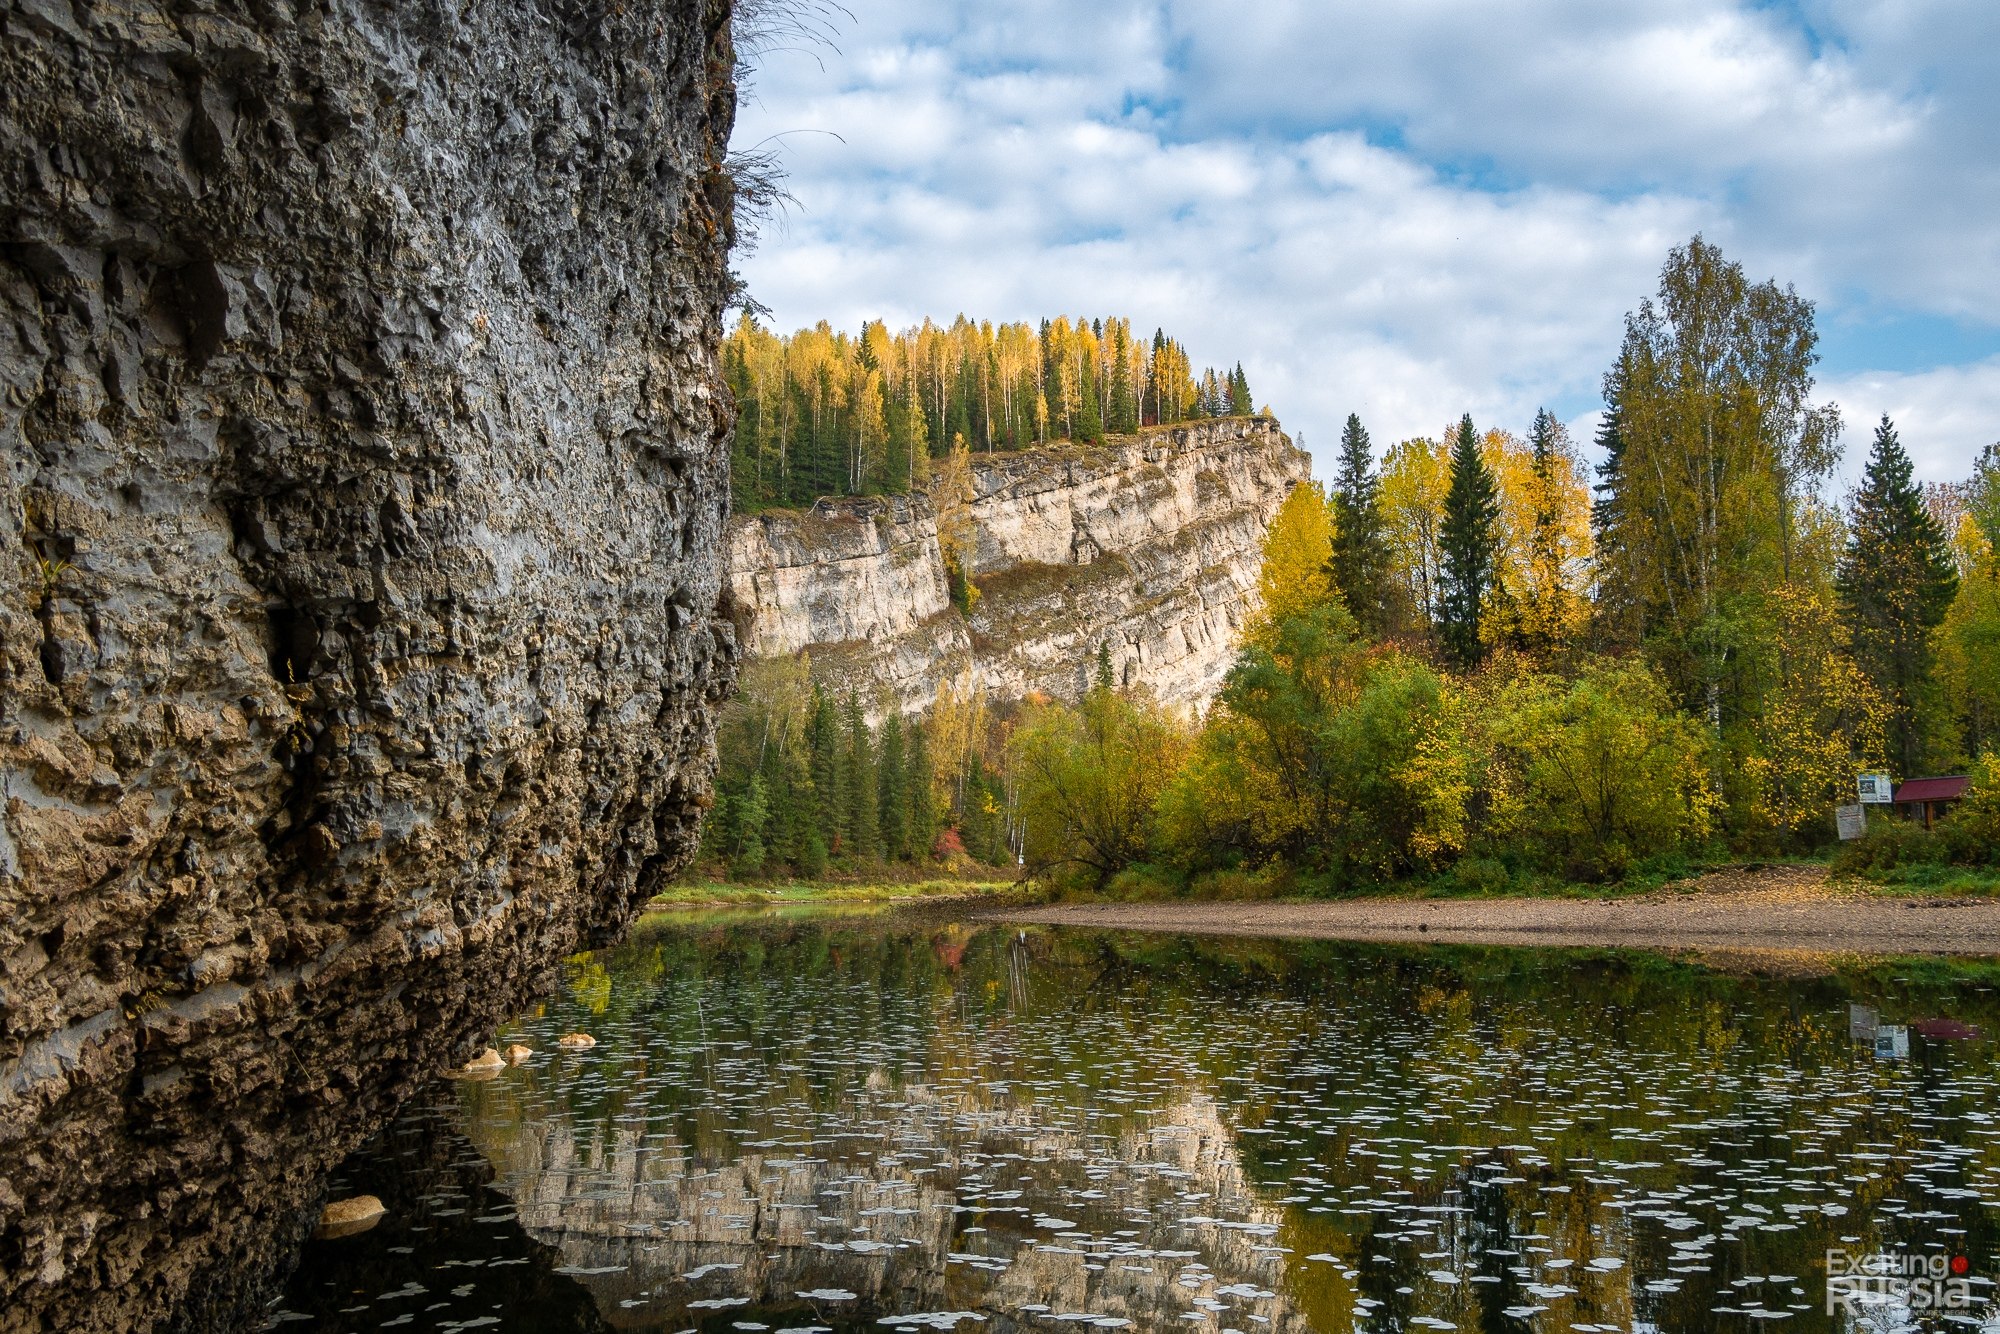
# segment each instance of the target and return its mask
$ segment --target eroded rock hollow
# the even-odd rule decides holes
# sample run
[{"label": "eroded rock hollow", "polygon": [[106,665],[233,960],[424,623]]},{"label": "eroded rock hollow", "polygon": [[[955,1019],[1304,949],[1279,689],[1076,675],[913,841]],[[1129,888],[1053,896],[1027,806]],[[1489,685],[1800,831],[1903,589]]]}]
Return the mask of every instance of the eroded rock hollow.
[{"label": "eroded rock hollow", "polygon": [[314,1203],[324,1173],[410,1090],[532,996],[559,957],[614,932],[690,851],[712,774],[711,717],[735,670],[731,630],[719,618],[730,410],[715,361],[732,205],[722,159],[735,105],[726,1],[388,0],[0,0],[0,549],[0,1330],[109,1331],[238,1323]]}]

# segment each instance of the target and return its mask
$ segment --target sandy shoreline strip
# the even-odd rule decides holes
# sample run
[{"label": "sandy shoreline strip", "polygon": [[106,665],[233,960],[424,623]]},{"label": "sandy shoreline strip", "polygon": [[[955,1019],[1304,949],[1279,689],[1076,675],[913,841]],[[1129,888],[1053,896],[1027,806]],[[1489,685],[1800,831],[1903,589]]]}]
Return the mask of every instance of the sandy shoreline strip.
[{"label": "sandy shoreline strip", "polygon": [[1325,902],[1156,902],[1077,904],[997,910],[987,920],[1093,928],[1239,936],[1680,950],[1765,950],[1879,954],[2000,955],[2000,900],[1890,897],[1828,891],[1820,874],[1800,875],[1782,867],[1759,884],[1743,884],[1752,877],[1732,876],[1727,887],[1613,899],[1510,899],[1464,900],[1369,899]]}]

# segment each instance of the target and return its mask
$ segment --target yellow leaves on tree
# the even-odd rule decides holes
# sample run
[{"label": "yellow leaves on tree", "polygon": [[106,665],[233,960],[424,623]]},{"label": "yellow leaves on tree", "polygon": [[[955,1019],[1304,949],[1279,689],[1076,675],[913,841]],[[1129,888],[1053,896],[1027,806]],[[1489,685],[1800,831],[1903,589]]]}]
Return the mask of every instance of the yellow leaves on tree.
[{"label": "yellow leaves on tree", "polygon": [[1503,430],[1489,430],[1482,441],[1482,456],[1497,482],[1500,504],[1496,612],[1483,627],[1489,643],[1510,643],[1538,655],[1574,641],[1588,611],[1582,593],[1591,545],[1589,495],[1579,460],[1563,426],[1549,419],[1551,437],[1545,462],[1539,467],[1533,445]]},{"label": "yellow leaves on tree", "polygon": [[984,743],[988,727],[989,710],[985,690],[969,666],[959,676],[943,683],[925,720],[934,796],[939,808],[948,808],[961,800],[974,755]]},{"label": "yellow leaves on tree", "polygon": [[1976,755],[2000,743],[2000,561],[1978,522],[1968,513],[1956,525],[1954,546],[1961,577],[1960,588],[1936,636],[1937,676],[1952,713],[1963,726],[1965,751]]},{"label": "yellow leaves on tree", "polygon": [[929,488],[936,517],[939,545],[952,598],[969,615],[977,604],[981,592],[971,578],[971,544],[974,532],[970,509],[974,496],[969,450],[963,436],[954,436],[951,449],[940,462]]},{"label": "yellow leaves on tree", "polygon": [[1319,482],[1307,480],[1293,487],[1271,522],[1265,538],[1258,584],[1263,608],[1256,626],[1266,628],[1285,618],[1297,616],[1333,598],[1327,567],[1333,539],[1333,513]]},{"label": "yellow leaves on tree", "polygon": [[1780,644],[1784,646],[1780,682],[1767,698],[1757,729],[1759,747],[1743,764],[1754,785],[1758,814],[1775,827],[1795,834],[1831,824],[1834,806],[1853,800],[1856,770],[1880,763],[1886,750],[1887,700],[1834,641],[1830,629],[1838,623],[1830,600],[1816,589],[1786,584],[1772,594]]},{"label": "yellow leaves on tree", "polygon": [[1417,437],[1391,446],[1383,462],[1379,498],[1390,555],[1392,577],[1402,590],[1408,605],[1427,623],[1436,617],[1442,558],[1441,536],[1445,496],[1449,488],[1449,450],[1440,442]]},{"label": "yellow leaves on tree", "polygon": [[[1482,631],[1490,643],[1511,643],[1538,654],[1574,640],[1588,609],[1582,594],[1590,553],[1589,495],[1581,462],[1561,425],[1550,420],[1551,439],[1545,467],[1538,467],[1533,445],[1506,431],[1490,429],[1481,440],[1481,456],[1495,479],[1500,507],[1494,599]],[[1445,498],[1449,487],[1449,447],[1440,441],[1416,437],[1393,446],[1383,462],[1380,498],[1394,577],[1411,607],[1427,620],[1435,619],[1442,561],[1441,538]]]}]

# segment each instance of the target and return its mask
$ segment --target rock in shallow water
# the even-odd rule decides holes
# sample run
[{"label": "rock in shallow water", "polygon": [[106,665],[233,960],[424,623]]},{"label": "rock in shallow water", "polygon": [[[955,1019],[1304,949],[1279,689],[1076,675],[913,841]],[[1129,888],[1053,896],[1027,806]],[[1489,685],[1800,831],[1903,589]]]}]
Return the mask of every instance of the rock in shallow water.
[{"label": "rock in shallow water", "polygon": [[313,1233],[314,1238],[325,1240],[358,1234],[375,1226],[386,1212],[380,1200],[372,1195],[362,1195],[326,1204],[321,1211],[319,1222]]},{"label": "rock in shallow water", "polygon": [[556,959],[612,934],[690,851],[712,777],[712,714],[735,670],[730,629],[716,617],[730,410],[715,360],[730,226],[721,159],[734,108],[726,4],[665,0],[598,10],[556,0],[476,6],[349,0],[310,10],[138,0],[111,10],[0,1],[0,195],[9,205],[0,245],[0,539],[19,572],[0,591],[0,1331],[224,1327],[241,1321],[285,1250],[310,1228],[317,1179],[421,1081],[544,985]]}]

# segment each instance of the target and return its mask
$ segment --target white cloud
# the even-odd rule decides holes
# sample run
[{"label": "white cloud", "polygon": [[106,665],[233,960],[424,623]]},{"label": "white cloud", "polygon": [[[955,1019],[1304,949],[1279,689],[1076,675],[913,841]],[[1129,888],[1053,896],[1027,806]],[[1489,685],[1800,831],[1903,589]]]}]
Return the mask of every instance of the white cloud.
[{"label": "white cloud", "polygon": [[[1994,7],[1983,0],[1805,0],[1810,28],[1775,9],[1714,0],[1656,4],[1538,0],[1502,12],[1476,0],[1398,6],[1196,0],[1080,6],[1037,0],[975,6],[891,0],[868,7],[827,63],[777,56],[744,112],[739,143],[800,127],[834,131],[784,141],[802,211],[745,262],[746,277],[782,325],[863,320],[1119,313],[1182,336],[1198,360],[1244,362],[1258,396],[1325,450],[1348,410],[1360,411],[1379,443],[1437,428],[1462,411],[1521,430],[1538,405],[1586,412],[1616,347],[1622,315],[1651,290],[1666,250],[1701,228],[1753,271],[1794,281],[1827,310],[1964,318],[1991,330],[2000,295],[2000,167],[1989,147],[2000,68]],[[1962,476],[1976,447],[2000,435],[1991,364],[1868,377],[1848,363],[1834,388],[1856,424],[1862,396],[1909,399],[1907,440],[1927,476]]]},{"label": "white cloud", "polygon": [[1958,480],[1970,475],[1972,460],[1981,446],[2000,443],[2000,355],[1975,364],[1912,373],[1872,372],[1830,381],[1822,386],[1825,396],[1840,404],[1847,423],[1848,453],[1842,473],[1843,484],[1851,485],[1859,476],[1874,427],[1884,413],[1891,418],[1919,476],[1929,480]]}]

